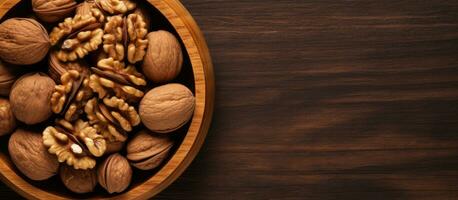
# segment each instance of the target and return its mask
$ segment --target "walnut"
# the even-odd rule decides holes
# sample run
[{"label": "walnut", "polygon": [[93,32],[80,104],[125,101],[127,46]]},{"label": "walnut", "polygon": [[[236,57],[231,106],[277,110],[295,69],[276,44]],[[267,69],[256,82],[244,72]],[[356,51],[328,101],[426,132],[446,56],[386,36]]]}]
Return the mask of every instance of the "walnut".
[{"label": "walnut", "polygon": [[45,22],[52,23],[60,21],[67,17],[71,15],[75,9],[77,5],[77,3],[73,0],[32,0],[32,4],[33,10],[37,15],[39,18]]},{"label": "walnut", "polygon": [[126,85],[140,86],[144,86],[147,84],[145,79],[143,75],[139,73],[134,65],[128,65],[126,68],[123,62],[117,61],[112,58],[109,58],[98,61],[98,68],[92,68],[92,71],[100,76],[107,78]]},{"label": "walnut", "polygon": [[83,58],[91,52],[97,50],[99,45],[102,43],[103,31],[102,29],[94,29],[96,30],[91,30],[79,32],[75,38],[65,40],[62,45],[61,49],[57,53],[57,58],[64,62],[77,60],[79,58]]},{"label": "walnut", "polygon": [[93,73],[90,77],[89,86],[94,92],[98,94],[99,98],[104,98],[108,96],[114,96],[125,99],[129,102],[138,102],[142,98],[144,94],[141,90],[135,87],[146,85],[146,82],[143,78],[141,74],[137,72],[135,66],[131,65],[124,69],[124,64],[118,61],[113,60],[111,57],[107,59],[101,60],[98,64],[98,68],[92,68]]},{"label": "walnut", "polygon": [[13,114],[9,101],[6,99],[0,98],[0,136],[6,135],[10,133],[16,128],[17,124],[15,116]]},{"label": "walnut", "polygon": [[11,136],[9,140],[8,146],[8,150],[12,160],[16,167],[25,175],[29,178],[33,180],[44,180],[49,178],[55,174],[58,170],[59,164],[53,155],[49,154],[43,144],[42,138],[40,133],[22,129],[17,129]]},{"label": "walnut", "polygon": [[89,85],[94,92],[98,93],[99,97],[99,98],[103,98],[108,95],[106,94],[112,93],[117,97],[121,98],[126,99],[131,102],[135,102],[142,97],[143,97],[144,93],[141,91],[131,86],[123,85],[120,84],[110,80],[106,78],[101,77],[95,74],[91,74],[89,82]]},{"label": "walnut", "polygon": [[11,18],[0,24],[0,59],[9,63],[20,65],[27,65],[34,64],[42,60],[47,54],[51,46],[46,29],[38,22],[36,20],[28,18]]},{"label": "walnut", "polygon": [[125,141],[111,141],[107,140],[107,145],[106,154],[110,154],[115,153],[121,151],[121,150],[124,146],[125,145]]},{"label": "walnut", "polygon": [[59,172],[61,180],[68,189],[76,193],[85,193],[92,192],[95,187],[97,184],[97,176],[96,171],[95,169],[85,170],[81,170],[75,169],[66,165],[61,165]]},{"label": "walnut", "polygon": [[127,16],[126,24],[127,22],[128,44],[127,51],[128,61],[133,64],[138,63],[136,62],[142,61],[146,53],[146,49],[148,45],[148,40],[145,38],[148,32],[147,27],[146,29],[146,24],[142,16],[137,14],[131,14]]},{"label": "walnut", "polygon": [[[85,1],[79,4],[78,5],[76,9],[76,15],[92,15],[93,9],[96,9],[100,11],[96,6],[95,1],[93,0],[85,0]],[[105,17],[103,14],[102,15]]]},{"label": "walnut", "polygon": [[48,73],[53,80],[57,83],[60,83],[61,76],[65,73],[70,70],[75,70],[81,73],[87,71],[88,67],[87,63],[83,60],[78,60],[74,62],[64,62],[60,61],[57,57],[57,53],[56,51],[52,51],[49,56],[49,61],[48,59],[49,64]]},{"label": "walnut", "polygon": [[94,1],[90,0],[84,0],[86,1],[82,3],[77,7],[76,11],[76,15],[91,15],[96,18],[97,22],[100,23],[105,23],[106,17],[104,13],[99,9],[96,6]]},{"label": "walnut", "polygon": [[0,95],[7,96],[9,96],[11,89],[12,86],[20,74],[22,70],[18,67],[12,66],[8,64],[1,61],[0,62]]},{"label": "walnut", "polygon": [[147,128],[154,132],[161,133],[168,133],[177,130],[188,122],[191,118],[194,112],[195,104],[195,99],[192,92],[184,85],[173,83],[175,84],[169,84],[157,87],[149,91],[140,102],[139,111],[140,116],[143,123]]},{"label": "walnut", "polygon": [[101,23],[103,23],[105,19],[103,14],[97,9],[91,9],[91,14],[77,14],[72,18],[66,18],[63,22],[59,23],[57,27],[53,28],[52,32],[49,35],[49,39],[52,46],[56,45],[63,40],[72,38],[81,32],[90,31],[95,30],[101,27]]},{"label": "walnut", "polygon": [[12,88],[10,96],[10,101],[12,110],[17,119],[29,125],[36,124],[44,121],[49,118],[52,114],[51,106],[50,101],[51,96],[54,90],[55,84],[53,80],[45,74],[41,73],[30,73],[25,75],[24,75],[16,81]]},{"label": "walnut", "polygon": [[83,72],[83,74],[75,70],[70,70],[61,76],[61,81],[62,85],[58,85],[55,87],[55,91],[52,95],[51,100],[51,105],[53,113],[64,115],[64,119],[68,121],[73,121],[77,119],[82,113],[82,109],[84,105],[92,96],[92,90],[88,87],[89,82],[88,75]]},{"label": "walnut", "polygon": [[101,101],[98,101],[97,98],[93,98],[86,103],[84,110],[87,115],[90,124],[100,131],[108,143],[112,143],[123,142],[127,140],[126,132],[130,132],[134,126],[139,125],[141,121],[139,116],[137,112],[134,107],[129,105],[122,99],[115,97],[105,98]]},{"label": "walnut", "polygon": [[60,60],[64,62],[77,60],[79,58],[83,58],[91,52],[97,50],[99,45],[102,43],[103,32],[100,28],[105,19],[104,15],[98,9],[94,8],[87,12],[83,9],[79,10],[81,14],[77,14],[72,18],[67,18],[51,31],[50,36],[51,45],[56,46],[63,40],[61,47],[56,54],[56,57]]},{"label": "walnut", "polygon": [[119,61],[122,61],[126,58],[129,63],[134,64],[142,60],[145,55],[148,42],[145,38],[147,33],[146,24],[144,21],[142,16],[137,14],[131,14],[126,17],[116,16],[108,17],[108,21],[105,25],[105,33],[107,33],[103,36],[104,42],[103,47],[106,53],[112,58]]},{"label": "walnut", "polygon": [[103,48],[107,55],[112,58],[121,62],[124,58],[125,51],[123,42],[124,34],[123,24],[123,20],[122,16],[113,16],[107,18],[107,22],[104,29],[105,33],[103,37]]},{"label": "walnut", "polygon": [[67,165],[72,166],[76,169],[93,169],[96,163],[94,157],[100,157],[105,153],[106,147],[106,142],[103,136],[99,135],[96,129],[90,126],[88,123],[81,120],[77,120],[74,125],[67,121],[63,120],[56,120],[56,126],[48,126],[43,132],[43,144],[47,147],[49,152],[56,155],[59,162],[66,162]]},{"label": "walnut", "polygon": [[123,14],[124,14],[136,8],[136,4],[134,1],[128,0],[96,0],[96,3],[98,7],[102,9],[106,12],[112,15]]},{"label": "walnut", "polygon": [[133,13],[141,16],[146,25],[146,27],[144,27],[148,30],[151,30],[151,17],[150,12],[147,7],[142,6],[138,6]]},{"label": "walnut", "polygon": [[130,184],[132,176],[132,170],[127,159],[117,153],[110,156],[98,167],[97,171],[98,177],[98,181],[102,187],[106,189],[110,194],[115,193],[119,193],[125,190]]},{"label": "walnut", "polygon": [[174,35],[166,31],[155,31],[157,32],[152,32],[147,35],[148,43],[148,48],[142,66],[142,70],[146,77],[155,82],[161,83],[170,81],[177,77],[181,70],[182,65],[183,61],[183,56],[180,44]]},{"label": "walnut", "polygon": [[144,170],[149,170],[153,169],[157,167],[162,163],[169,153],[173,146],[173,142],[168,135],[161,135],[152,133],[147,130],[143,130],[134,136],[134,137],[127,145],[127,157],[130,161],[133,166],[139,169]]}]

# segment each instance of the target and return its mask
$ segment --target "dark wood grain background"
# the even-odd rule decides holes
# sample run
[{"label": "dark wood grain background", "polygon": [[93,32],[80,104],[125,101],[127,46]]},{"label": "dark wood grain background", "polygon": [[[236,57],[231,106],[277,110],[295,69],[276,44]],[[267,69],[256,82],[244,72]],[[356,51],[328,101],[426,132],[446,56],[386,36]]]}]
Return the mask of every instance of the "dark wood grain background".
[{"label": "dark wood grain background", "polygon": [[[215,115],[207,140],[199,155],[183,175],[172,185],[159,195],[157,199],[458,199],[458,0],[347,0],[181,0],[198,22],[205,35],[213,57],[217,86]],[[0,197],[20,198],[2,183],[0,190]]]}]

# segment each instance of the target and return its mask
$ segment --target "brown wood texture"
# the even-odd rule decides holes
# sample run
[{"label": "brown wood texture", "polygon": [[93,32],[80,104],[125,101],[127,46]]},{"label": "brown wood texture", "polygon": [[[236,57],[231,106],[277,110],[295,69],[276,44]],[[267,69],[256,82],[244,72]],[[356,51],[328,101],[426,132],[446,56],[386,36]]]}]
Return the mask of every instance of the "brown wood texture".
[{"label": "brown wood texture", "polygon": [[[212,54],[216,80],[216,101],[213,122],[202,150],[182,176],[168,188],[158,195],[157,199],[458,199],[458,0],[354,0],[350,1],[322,0],[182,0],[202,29]],[[0,186],[0,197],[17,198],[16,194],[4,186]]]}]

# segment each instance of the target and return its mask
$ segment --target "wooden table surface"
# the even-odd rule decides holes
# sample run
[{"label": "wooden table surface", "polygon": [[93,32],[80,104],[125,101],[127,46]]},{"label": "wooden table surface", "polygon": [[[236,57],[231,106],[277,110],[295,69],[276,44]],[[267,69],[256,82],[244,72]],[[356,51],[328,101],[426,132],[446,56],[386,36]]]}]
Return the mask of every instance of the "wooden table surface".
[{"label": "wooden table surface", "polygon": [[[191,165],[177,181],[159,195],[157,199],[458,199],[458,1],[452,0],[278,0],[182,0],[183,4],[189,9],[205,34],[213,58],[217,87],[214,120],[204,147]],[[0,197],[19,198],[16,194],[2,184],[0,188]]]}]

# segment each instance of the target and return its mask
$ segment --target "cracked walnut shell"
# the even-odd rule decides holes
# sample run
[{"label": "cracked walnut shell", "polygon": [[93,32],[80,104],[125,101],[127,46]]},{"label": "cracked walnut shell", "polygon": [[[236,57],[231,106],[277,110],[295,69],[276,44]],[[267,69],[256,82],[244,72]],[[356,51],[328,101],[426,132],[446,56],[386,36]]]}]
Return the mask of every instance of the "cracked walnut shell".
[{"label": "cracked walnut shell", "polygon": [[0,57],[2,60],[12,64],[23,65],[27,65],[34,64],[42,60],[47,54],[51,46],[49,37],[45,28],[40,23],[33,19],[27,18],[10,18],[2,23],[0,26]]},{"label": "cracked walnut shell", "polygon": [[48,126],[43,132],[43,144],[47,147],[49,152],[56,155],[59,162],[66,162],[67,165],[72,166],[76,169],[91,169],[95,167],[96,163],[94,157],[100,157],[105,153],[106,147],[106,143],[104,138],[98,134],[96,129],[90,126],[88,123],[81,120],[76,121],[74,125],[67,121],[63,120],[57,120],[57,126]]},{"label": "cracked walnut shell", "polygon": [[97,184],[97,178],[96,171],[95,169],[85,170],[78,170],[66,165],[61,165],[60,168],[59,172],[60,178],[61,180],[68,189],[76,193],[80,194],[85,193],[92,192],[95,187]]},{"label": "cracked walnut shell", "polygon": [[194,112],[195,104],[195,99],[192,92],[185,86],[181,84],[174,83],[157,87],[149,91],[143,98],[140,103],[139,112],[141,119],[144,125],[153,132],[162,133],[168,133],[177,130],[188,122],[191,118]]},{"label": "cracked walnut shell", "polygon": [[43,73],[29,73],[19,78],[14,84],[11,91],[10,98],[11,107],[14,114],[18,120],[23,122],[29,125],[40,123],[44,121],[49,118],[52,114],[50,102],[50,99],[55,87],[55,82],[49,77]]},{"label": "cracked walnut shell", "polygon": [[98,181],[102,187],[106,189],[110,194],[115,193],[119,193],[125,190],[130,184],[132,176],[132,170],[127,159],[117,153],[110,156],[98,167],[97,171],[98,177]]},{"label": "cracked walnut shell", "polygon": [[133,166],[139,169],[144,170],[150,170],[155,168],[159,166],[164,160],[168,155],[173,146],[173,141],[168,135],[158,134],[154,134],[147,130],[142,130],[134,136],[132,140],[127,144],[127,157]]},{"label": "cracked walnut shell", "polygon": [[56,174],[59,164],[54,156],[48,153],[43,145],[43,141],[40,133],[27,130],[23,129],[17,129],[11,136],[9,140],[8,146],[8,150],[12,160],[16,167],[25,175],[29,178],[33,180],[45,180]]},{"label": "cracked walnut shell", "polygon": [[48,23],[52,23],[60,21],[65,18],[71,15],[76,8],[77,4],[75,0],[32,0],[32,4],[33,10],[41,20]]}]

